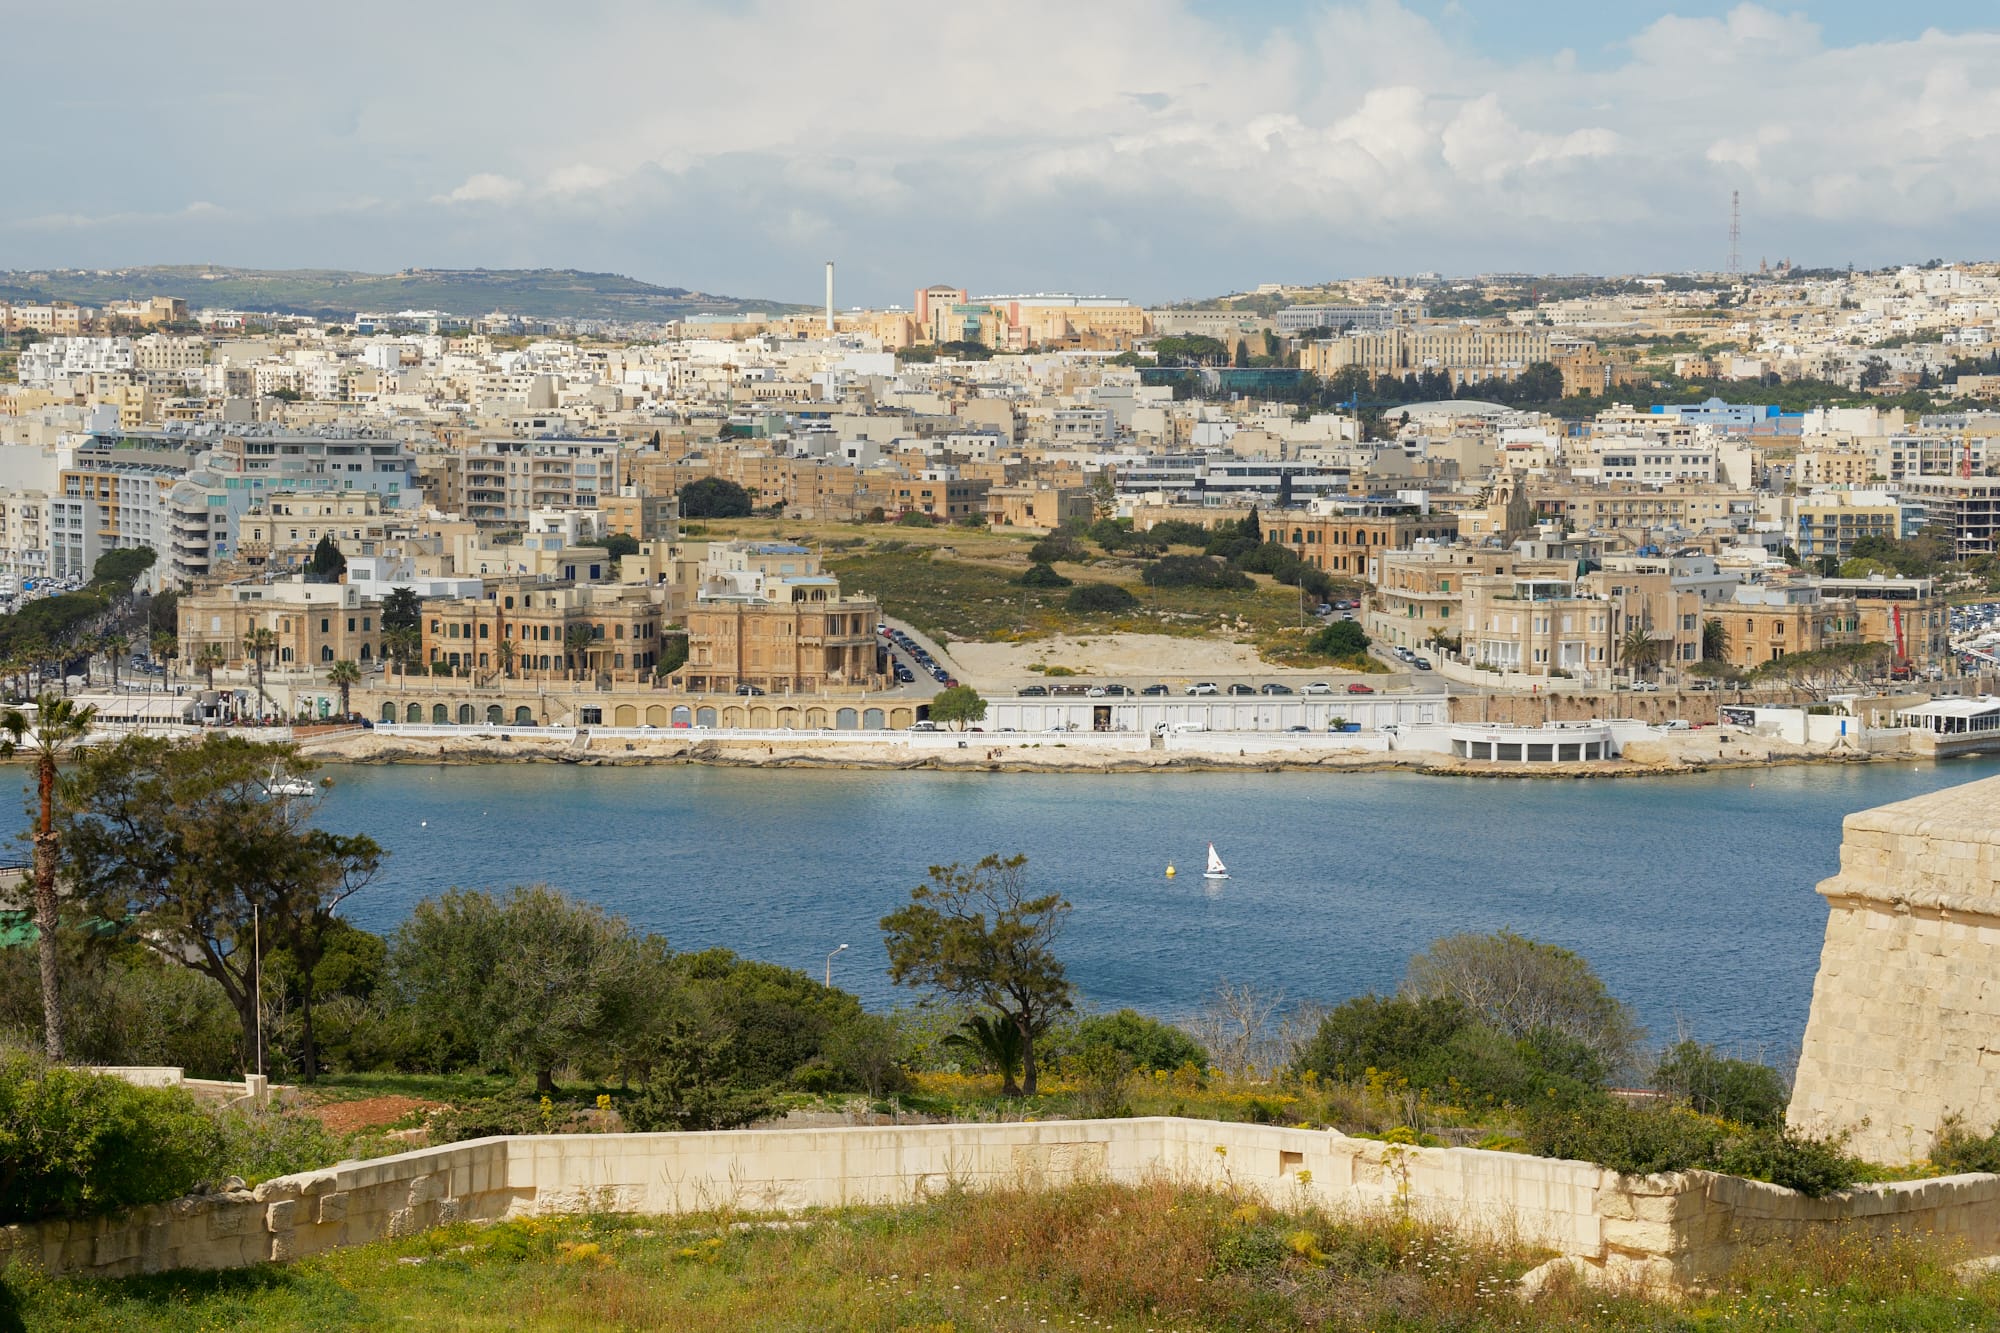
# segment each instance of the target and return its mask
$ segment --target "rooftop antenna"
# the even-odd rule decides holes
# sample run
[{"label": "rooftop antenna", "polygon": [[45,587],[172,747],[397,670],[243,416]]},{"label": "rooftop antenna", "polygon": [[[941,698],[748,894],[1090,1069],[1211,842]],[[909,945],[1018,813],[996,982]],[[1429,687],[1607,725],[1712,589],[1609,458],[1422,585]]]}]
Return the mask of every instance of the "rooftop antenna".
[{"label": "rooftop antenna", "polygon": [[1733,276],[1741,274],[1740,249],[1740,191],[1732,190],[1729,238],[1728,273]]}]

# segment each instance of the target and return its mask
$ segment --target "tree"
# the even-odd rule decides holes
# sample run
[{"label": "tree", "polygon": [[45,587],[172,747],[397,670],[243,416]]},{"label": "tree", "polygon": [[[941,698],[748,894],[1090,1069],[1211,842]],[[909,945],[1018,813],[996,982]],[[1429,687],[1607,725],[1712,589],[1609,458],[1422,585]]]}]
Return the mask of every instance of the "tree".
[{"label": "tree", "polygon": [[350,714],[350,689],[362,679],[358,664],[351,660],[341,659],[330,664],[327,673],[328,682],[340,690],[340,712],[343,719]]},{"label": "tree", "polygon": [[219,643],[210,642],[205,644],[198,650],[195,660],[195,666],[204,672],[206,689],[212,693],[214,689],[214,674],[217,669],[225,665],[228,659],[226,652]]},{"label": "tree", "polygon": [[95,710],[45,692],[37,701],[33,727],[22,713],[12,708],[0,715],[0,758],[26,754],[34,770],[38,809],[33,837],[34,901],[46,1055],[52,1062],[64,1060],[63,1024],[58,987],[57,928],[58,924],[57,857],[61,846],[56,823],[56,794],[61,760],[79,754],[95,717]]},{"label": "tree", "polygon": [[929,706],[929,716],[932,721],[948,724],[962,731],[965,725],[983,720],[987,712],[987,702],[969,686],[960,685],[946,688],[934,697]]},{"label": "tree", "polygon": [[603,544],[610,558],[615,561],[638,553],[640,544],[636,538],[627,533],[614,533],[607,537]]},{"label": "tree", "polygon": [[988,855],[968,871],[956,864],[931,867],[929,883],[911,890],[911,903],[881,920],[890,961],[891,983],[928,989],[935,997],[983,1004],[1019,1030],[1022,1048],[1022,1093],[1035,1095],[1039,1081],[1034,1044],[1073,1003],[1073,987],[1053,947],[1072,908],[1058,893],[1030,896],[1023,873],[1027,857]]},{"label": "tree", "polygon": [[1710,617],[1703,622],[1700,654],[1702,662],[1720,662],[1727,659],[1730,642],[1728,626],[1719,618]]},{"label": "tree", "polygon": [[1056,588],[1072,586],[1074,581],[1056,571],[1049,563],[1031,563],[1031,567],[1016,581],[1020,586]]},{"label": "tree", "polygon": [[589,625],[577,624],[566,628],[563,639],[564,647],[571,661],[571,668],[580,676],[588,670],[588,658],[596,640],[592,629]]},{"label": "tree", "polygon": [[1697,1112],[1754,1126],[1775,1127],[1783,1123],[1788,1098],[1785,1083],[1777,1071],[1764,1064],[1724,1057],[1708,1046],[1690,1039],[1681,1041],[1663,1053],[1652,1074],[1652,1087],[1683,1099]]},{"label": "tree", "polygon": [[495,645],[496,660],[503,675],[511,678],[516,657],[516,648],[513,639],[502,638]]},{"label": "tree", "polygon": [[1128,1008],[1109,1014],[1096,1015],[1082,1019],[1075,1027],[1075,1042],[1078,1047],[1108,1046],[1128,1056],[1136,1069],[1175,1071],[1190,1064],[1198,1068],[1207,1067],[1209,1056],[1203,1046],[1181,1029]]},{"label": "tree", "polygon": [[1632,671],[1635,677],[1642,676],[1653,669],[1660,660],[1663,649],[1661,642],[1653,637],[1652,632],[1643,625],[1633,624],[1620,641],[1619,649],[1621,662]]},{"label": "tree", "polygon": [[[421,650],[421,631],[415,627],[384,628],[383,639],[384,650],[397,662],[399,675],[407,675],[409,663]],[[384,619],[386,623],[387,615],[385,609]]]},{"label": "tree", "polygon": [[679,507],[682,518],[742,518],[751,516],[754,506],[750,493],[739,484],[717,477],[704,477],[688,484],[679,490]]},{"label": "tree", "polygon": [[111,686],[115,692],[118,686],[121,661],[130,648],[130,638],[122,633],[114,633],[104,638],[103,647],[110,668]]},{"label": "tree", "polygon": [[1002,1079],[1002,1095],[1020,1096],[1017,1079],[1022,1059],[1022,1042],[1019,1028],[1007,1019],[976,1013],[957,1029],[943,1039],[941,1046],[965,1053],[999,1073]]},{"label": "tree", "polygon": [[1256,506],[1252,505],[1243,519],[1238,522],[1238,532],[1241,537],[1254,542],[1263,542],[1263,536],[1260,517]]},{"label": "tree", "polygon": [[380,618],[382,628],[385,634],[406,630],[421,633],[421,600],[411,587],[395,587],[383,599]]},{"label": "tree", "polygon": [[482,1059],[532,1073],[539,1093],[554,1093],[554,1071],[582,1049],[610,1043],[634,998],[635,983],[644,973],[640,950],[626,923],[593,904],[579,902],[546,885],[514,887],[503,898],[481,891],[456,890],[419,903],[391,940],[391,967],[399,994],[448,1037],[476,1049]]},{"label": "tree", "polygon": [[197,742],[138,736],[84,753],[67,780],[59,830],[77,895],[109,926],[134,929],[163,957],[215,980],[238,1014],[246,1066],[260,1068],[257,944],[289,947],[308,972],[313,965],[315,939],[322,937],[338,906],[370,881],[379,866],[382,850],[366,836],[342,836],[311,826],[311,801],[272,797],[268,777],[275,767],[295,773],[310,770],[293,746],[257,744],[227,733],[209,733]]},{"label": "tree", "polygon": [[163,664],[168,660],[176,656],[178,652],[178,639],[172,630],[155,630],[150,633],[149,648],[152,656],[157,663]]},{"label": "tree", "polygon": [[1110,519],[1115,513],[1117,505],[1116,470],[1108,465],[1090,477],[1088,489],[1094,520]]},{"label": "tree", "polygon": [[1624,1004],[1611,995],[1585,959],[1571,951],[1503,930],[1489,935],[1464,933],[1440,939],[1410,960],[1401,991],[1414,999],[1452,998],[1463,1004],[1475,1017],[1517,1041],[1545,1031],[1579,1043],[1601,1061],[1604,1068],[1615,1072],[1629,1064],[1641,1031]]},{"label": "tree", "polygon": [[1371,641],[1356,621],[1344,620],[1331,621],[1313,635],[1308,645],[1311,652],[1337,659],[1351,659],[1364,655]]},{"label": "tree", "polygon": [[1115,584],[1082,584],[1073,588],[1065,599],[1065,608],[1072,613],[1119,612],[1134,609],[1139,605],[1139,599],[1127,589]]},{"label": "tree", "polygon": [[268,652],[275,652],[278,643],[276,634],[268,628],[259,627],[252,630],[245,636],[244,645],[251,655],[257,695],[259,700],[260,716],[267,710],[268,699],[265,690],[265,670],[264,655]]},{"label": "tree", "polygon": [[308,560],[305,571],[309,581],[324,582],[335,582],[346,573],[347,561],[332,536],[329,534],[320,538]]}]

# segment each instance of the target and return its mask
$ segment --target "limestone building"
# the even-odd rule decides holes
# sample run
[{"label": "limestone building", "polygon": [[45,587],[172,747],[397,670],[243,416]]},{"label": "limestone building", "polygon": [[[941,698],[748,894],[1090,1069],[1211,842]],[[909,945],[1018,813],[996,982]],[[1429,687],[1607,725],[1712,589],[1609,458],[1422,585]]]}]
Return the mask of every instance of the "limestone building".
[{"label": "limestone building", "polygon": [[1984,1134],[2000,1119],[2000,869],[2000,779],[1985,779],[1847,816],[1838,873],[1817,886],[1831,909],[1788,1118],[1794,1126],[1814,1132],[1847,1132],[1850,1150],[1870,1160],[1900,1164],[1925,1157],[1945,1116],[1960,1115],[1972,1132]]}]

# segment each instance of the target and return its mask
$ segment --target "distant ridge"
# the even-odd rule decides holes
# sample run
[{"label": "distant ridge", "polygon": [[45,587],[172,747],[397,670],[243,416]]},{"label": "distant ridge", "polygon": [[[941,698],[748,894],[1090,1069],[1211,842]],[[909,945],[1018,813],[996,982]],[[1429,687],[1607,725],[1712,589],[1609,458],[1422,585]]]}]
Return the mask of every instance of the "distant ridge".
[{"label": "distant ridge", "polygon": [[565,269],[411,269],[392,274],[313,269],[269,270],[181,265],[93,269],[0,270],[0,300],[23,302],[66,300],[88,305],[155,295],[184,298],[192,308],[213,307],[347,319],[357,311],[428,309],[471,317],[499,311],[528,318],[661,322],[696,314],[746,311],[793,312],[807,307],[659,286],[621,275]]}]

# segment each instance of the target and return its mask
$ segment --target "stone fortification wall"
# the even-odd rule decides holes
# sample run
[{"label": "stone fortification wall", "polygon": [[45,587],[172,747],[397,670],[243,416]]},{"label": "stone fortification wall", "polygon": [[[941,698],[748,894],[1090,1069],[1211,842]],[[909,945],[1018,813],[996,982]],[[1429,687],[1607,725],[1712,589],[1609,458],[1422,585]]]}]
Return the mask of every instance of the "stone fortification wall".
[{"label": "stone fortification wall", "polygon": [[1829,902],[1830,914],[1790,1111],[1791,1122],[1808,1130],[1849,1132],[1853,1151],[1877,1161],[1905,1162],[1924,1158],[1944,1117],[1955,1112],[1980,1134],[2000,1120],[2000,779],[1987,779],[1851,815],[1845,820],[1840,871],[1817,887]]},{"label": "stone fortification wall", "polygon": [[444,1223],[595,1210],[660,1215],[724,1208],[761,1212],[908,1201],[953,1188],[1053,1185],[1087,1178],[1134,1182],[1157,1176],[1245,1189],[1278,1204],[1403,1210],[1456,1228],[1544,1245],[1600,1277],[1677,1287],[1724,1271],[1742,1240],[1793,1234],[1799,1227],[1845,1223],[1942,1232],[1964,1240],[1968,1255],[2000,1254],[2000,1177],[1967,1177],[1874,1189],[1814,1202],[1778,1188],[1698,1174],[1626,1178],[1589,1164],[1478,1150],[1405,1147],[1312,1130],[1156,1118],[1130,1120],[678,1134],[549,1136],[480,1140],[287,1177],[244,1190],[141,1208],[121,1217],[0,1229],[0,1263],[16,1257],[58,1274],[110,1276],[288,1260],[330,1248],[404,1236]]}]

